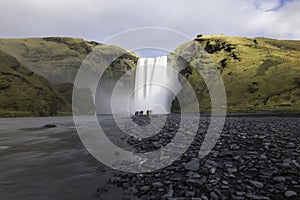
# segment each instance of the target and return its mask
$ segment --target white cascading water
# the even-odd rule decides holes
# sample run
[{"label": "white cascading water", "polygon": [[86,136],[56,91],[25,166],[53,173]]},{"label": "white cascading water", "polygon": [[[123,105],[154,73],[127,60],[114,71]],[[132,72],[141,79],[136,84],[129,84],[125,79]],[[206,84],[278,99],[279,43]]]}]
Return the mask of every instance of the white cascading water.
[{"label": "white cascading water", "polygon": [[171,67],[168,67],[167,63],[167,56],[163,56],[155,58],[140,58],[137,64],[135,78],[135,85],[132,104],[131,109],[133,111],[142,111],[151,110],[153,114],[166,114],[170,113],[171,105],[172,101],[175,97],[174,93],[176,94],[179,90],[181,86],[178,81],[178,72]]}]

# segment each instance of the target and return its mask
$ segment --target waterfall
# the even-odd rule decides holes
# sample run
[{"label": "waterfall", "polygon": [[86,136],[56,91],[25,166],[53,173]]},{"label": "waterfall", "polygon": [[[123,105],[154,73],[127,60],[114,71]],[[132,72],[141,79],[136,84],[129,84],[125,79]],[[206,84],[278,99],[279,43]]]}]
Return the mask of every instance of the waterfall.
[{"label": "waterfall", "polygon": [[155,58],[139,58],[136,69],[134,91],[133,97],[133,101],[131,107],[131,111],[142,111],[151,110],[153,114],[166,114],[170,113],[171,105],[172,101],[175,97],[174,93],[176,94],[179,90],[181,86],[178,81],[178,72],[169,66],[168,68],[167,56],[163,56]]}]

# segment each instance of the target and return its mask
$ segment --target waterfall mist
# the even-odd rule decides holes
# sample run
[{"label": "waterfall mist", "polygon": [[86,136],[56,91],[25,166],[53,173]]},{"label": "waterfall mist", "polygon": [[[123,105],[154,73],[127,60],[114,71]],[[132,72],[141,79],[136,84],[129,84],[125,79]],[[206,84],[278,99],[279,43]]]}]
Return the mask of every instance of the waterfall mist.
[{"label": "waterfall mist", "polygon": [[140,58],[137,64],[135,78],[135,86],[133,98],[132,98],[130,103],[132,111],[136,111],[143,110],[141,111],[151,110],[153,114],[166,114],[171,112],[171,104],[180,86],[178,82],[178,74],[172,67],[168,67],[167,56],[162,56],[155,58]]},{"label": "waterfall mist", "polygon": [[135,69],[131,70],[126,73],[118,80],[116,82],[111,80],[100,80],[96,95],[97,109],[97,114],[120,114],[131,115],[135,113],[135,111],[144,111],[151,110],[153,114],[167,114],[171,112],[171,104],[181,87],[181,86],[178,80],[178,72],[170,66],[168,66],[167,55],[155,58],[140,58]]}]

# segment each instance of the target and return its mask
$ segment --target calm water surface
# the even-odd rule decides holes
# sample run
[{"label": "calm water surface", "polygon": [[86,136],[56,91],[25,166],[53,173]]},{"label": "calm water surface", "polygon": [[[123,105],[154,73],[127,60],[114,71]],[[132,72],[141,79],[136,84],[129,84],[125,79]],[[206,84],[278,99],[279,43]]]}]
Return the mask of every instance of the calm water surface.
[{"label": "calm water surface", "polygon": [[[0,119],[0,199],[6,200],[15,199],[35,199],[39,200],[66,199],[95,199],[96,190],[98,186],[105,185],[111,174],[111,170],[105,167],[88,153],[82,144],[77,134],[72,117],[55,117],[53,118],[28,118],[6,119]],[[110,123],[112,117],[109,116],[100,118],[104,123]],[[42,128],[46,124],[54,124],[58,127],[50,128]]]}]

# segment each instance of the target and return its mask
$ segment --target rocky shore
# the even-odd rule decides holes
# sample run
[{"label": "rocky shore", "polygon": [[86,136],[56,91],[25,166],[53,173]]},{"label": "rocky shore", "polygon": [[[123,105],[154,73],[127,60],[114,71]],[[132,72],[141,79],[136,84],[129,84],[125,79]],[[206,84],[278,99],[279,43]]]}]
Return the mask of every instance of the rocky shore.
[{"label": "rocky shore", "polygon": [[[228,199],[241,200],[248,199],[252,200],[285,199],[300,199],[300,118],[294,117],[228,117],[219,140],[211,152],[203,159],[199,159],[198,154],[199,150],[211,118],[207,117],[201,117],[199,129],[193,143],[183,155],[171,165],[154,172],[139,174],[134,174],[118,172],[109,180],[107,185],[98,187],[96,197],[101,200],[109,190],[117,186],[124,192],[122,199],[141,199],[145,200],[163,199],[178,200],[185,199],[204,200],[208,199],[221,200]],[[143,152],[152,151],[165,145],[171,141],[180,120],[177,115],[170,115],[162,132],[148,139],[138,140],[132,137],[124,138],[137,152]]]}]

